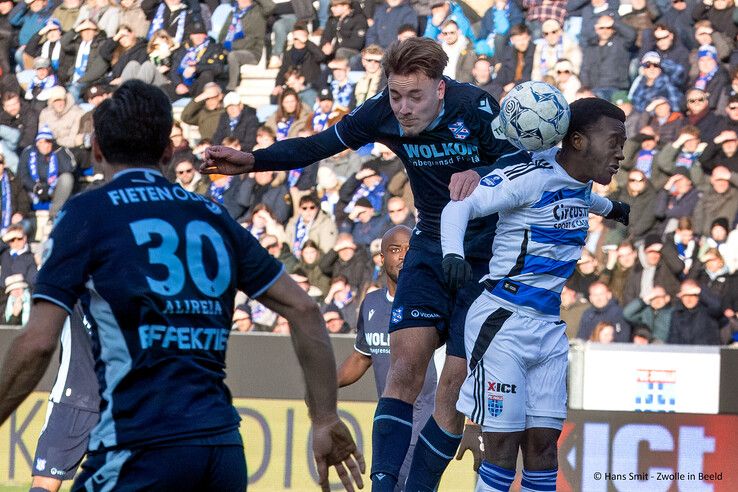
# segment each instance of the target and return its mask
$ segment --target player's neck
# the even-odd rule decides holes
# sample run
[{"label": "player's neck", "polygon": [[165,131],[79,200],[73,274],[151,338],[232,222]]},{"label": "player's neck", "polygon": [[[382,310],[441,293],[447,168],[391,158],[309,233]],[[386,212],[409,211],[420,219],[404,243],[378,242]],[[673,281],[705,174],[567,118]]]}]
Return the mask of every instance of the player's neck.
[{"label": "player's neck", "polygon": [[161,166],[157,164],[144,163],[135,165],[129,164],[115,164],[107,163],[104,167],[107,181],[111,179],[119,173],[123,171],[134,169],[148,169],[156,171],[161,173]]},{"label": "player's neck", "polygon": [[588,170],[591,165],[586,160],[582,159],[576,154],[564,148],[557,153],[555,158],[558,163],[570,177],[582,183],[586,183],[590,181]]},{"label": "player's neck", "polygon": [[390,297],[394,298],[395,296],[396,291],[397,287],[397,283],[393,281],[388,277],[387,278],[387,292]]}]

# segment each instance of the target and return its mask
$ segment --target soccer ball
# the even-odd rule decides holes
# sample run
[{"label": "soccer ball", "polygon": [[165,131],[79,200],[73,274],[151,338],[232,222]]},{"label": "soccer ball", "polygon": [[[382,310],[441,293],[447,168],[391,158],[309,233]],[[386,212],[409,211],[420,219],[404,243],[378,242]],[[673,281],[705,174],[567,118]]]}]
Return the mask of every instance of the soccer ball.
[{"label": "soccer ball", "polygon": [[498,120],[498,133],[501,134],[519,149],[533,152],[545,150],[555,146],[563,139],[569,126],[570,116],[569,106],[562,93],[554,87],[544,82],[530,81],[515,86],[501,102],[501,109]]}]

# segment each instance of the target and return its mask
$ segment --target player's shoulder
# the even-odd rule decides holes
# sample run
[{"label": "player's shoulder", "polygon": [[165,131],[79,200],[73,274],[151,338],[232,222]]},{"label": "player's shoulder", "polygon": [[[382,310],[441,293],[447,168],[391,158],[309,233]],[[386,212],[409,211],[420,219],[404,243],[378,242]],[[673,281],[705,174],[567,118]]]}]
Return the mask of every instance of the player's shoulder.
[{"label": "player's shoulder", "polygon": [[359,114],[364,114],[368,115],[370,114],[376,118],[379,118],[392,113],[389,97],[389,91],[386,86],[370,98],[366,100],[349,113],[349,116],[353,116]]},{"label": "player's shoulder", "polygon": [[493,188],[504,183],[505,188],[526,190],[526,194],[533,193],[539,188],[544,187],[547,180],[554,172],[555,163],[543,157],[524,150],[519,150],[502,156],[496,162],[497,169],[481,179],[480,185],[486,187]]},{"label": "player's shoulder", "polygon": [[469,83],[463,83],[449,78],[445,78],[446,86],[446,95],[445,100],[447,105],[458,108],[466,112],[472,112],[480,110],[486,111],[495,116],[499,111],[499,102],[487,92],[480,88]]}]

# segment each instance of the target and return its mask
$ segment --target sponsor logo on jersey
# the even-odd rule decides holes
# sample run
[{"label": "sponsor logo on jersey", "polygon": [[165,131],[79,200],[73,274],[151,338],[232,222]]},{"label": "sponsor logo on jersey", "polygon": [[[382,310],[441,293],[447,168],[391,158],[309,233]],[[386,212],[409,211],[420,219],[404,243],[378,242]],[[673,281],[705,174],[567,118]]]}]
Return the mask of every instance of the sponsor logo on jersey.
[{"label": "sponsor logo on jersey", "polygon": [[36,462],[36,469],[39,471],[44,471],[46,467],[46,459],[42,459],[38,458]]},{"label": "sponsor logo on jersey", "polygon": [[481,185],[488,187],[495,187],[503,181],[502,177],[496,174],[492,174],[483,178],[480,182]]},{"label": "sponsor logo on jersey", "polygon": [[382,333],[375,332],[371,333],[365,333],[365,340],[367,344],[371,347],[389,347],[390,343],[390,338],[389,333]]},{"label": "sponsor logo on jersey", "polygon": [[370,309],[369,313],[368,314],[368,319],[370,322],[372,318],[375,313],[375,309]]},{"label": "sponsor logo on jersey", "polygon": [[505,393],[516,394],[516,388],[517,388],[515,384],[502,383],[497,381],[488,381],[488,391],[500,393]]},{"label": "sponsor logo on jersey", "polygon": [[416,159],[420,158],[427,159],[440,159],[441,162],[434,162],[434,165],[443,165],[446,158],[458,156],[470,158],[474,162],[479,161],[478,152],[478,147],[468,143],[452,142],[446,143],[422,144],[403,144],[403,148],[407,154],[409,159]]},{"label": "sponsor logo on jersey", "polygon": [[413,309],[410,314],[411,314],[411,317],[416,318],[436,319],[441,317],[439,314],[435,313],[429,313],[421,311],[417,309]]},{"label": "sponsor logo on jersey", "polygon": [[448,126],[449,129],[452,133],[454,137],[459,140],[465,140],[470,134],[470,132],[462,120],[458,120]]},{"label": "sponsor logo on jersey", "polygon": [[392,310],[391,315],[391,323],[395,324],[401,322],[403,318],[403,313],[404,309],[403,307],[399,307]]},{"label": "sponsor logo on jersey", "polygon": [[493,394],[489,394],[488,397],[488,406],[487,406],[489,414],[493,417],[497,417],[501,415],[503,408],[504,397],[501,395]]}]

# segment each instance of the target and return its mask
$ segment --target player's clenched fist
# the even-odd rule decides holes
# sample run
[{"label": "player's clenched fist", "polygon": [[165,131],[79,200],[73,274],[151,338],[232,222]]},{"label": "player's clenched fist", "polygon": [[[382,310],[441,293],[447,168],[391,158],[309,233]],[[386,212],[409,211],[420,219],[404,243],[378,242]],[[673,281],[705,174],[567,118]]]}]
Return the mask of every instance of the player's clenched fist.
[{"label": "player's clenched fist", "polygon": [[225,146],[211,146],[202,153],[203,162],[199,170],[204,174],[214,174],[235,175],[248,173],[253,170],[255,160],[253,155],[249,153],[245,153]]},{"label": "player's clenched fist", "polygon": [[313,431],[313,449],[322,490],[328,492],[330,488],[328,473],[328,467],[334,466],[346,490],[350,492],[354,491],[353,480],[359,489],[363,489],[363,480],[361,476],[365,471],[365,462],[362,454],[358,449],[346,425],[338,420],[330,424],[324,425],[315,425]]},{"label": "player's clenched fist", "polygon": [[467,282],[473,278],[473,274],[471,266],[464,258],[457,254],[451,254],[444,255],[442,262],[443,275],[447,285],[452,292],[456,292]]}]

